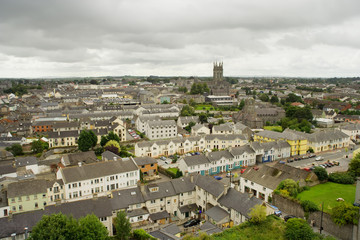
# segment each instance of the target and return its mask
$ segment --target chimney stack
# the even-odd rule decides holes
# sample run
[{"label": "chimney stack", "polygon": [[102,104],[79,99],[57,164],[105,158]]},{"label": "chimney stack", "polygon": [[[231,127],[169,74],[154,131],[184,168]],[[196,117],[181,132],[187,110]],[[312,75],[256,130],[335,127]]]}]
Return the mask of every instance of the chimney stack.
[{"label": "chimney stack", "polygon": [[193,184],[194,182],[194,175],[190,175],[190,180]]},{"label": "chimney stack", "polygon": [[82,166],[82,162],[78,162],[78,166],[81,167]]},{"label": "chimney stack", "polygon": [[115,155],[113,158],[114,161],[117,161],[117,157]]}]

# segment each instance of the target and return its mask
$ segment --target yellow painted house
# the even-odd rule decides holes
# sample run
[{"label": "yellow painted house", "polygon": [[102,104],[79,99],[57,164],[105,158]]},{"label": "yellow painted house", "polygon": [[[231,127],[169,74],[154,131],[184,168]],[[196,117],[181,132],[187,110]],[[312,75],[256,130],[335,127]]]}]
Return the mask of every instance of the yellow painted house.
[{"label": "yellow painted house", "polygon": [[284,140],[288,142],[290,144],[291,148],[291,155],[301,155],[306,154],[309,148],[307,139],[302,134],[295,131],[293,130],[287,129],[282,132],[283,133],[272,131],[266,130],[254,134],[254,141],[264,142],[268,142],[280,140]]},{"label": "yellow painted house", "polygon": [[42,179],[36,179],[32,180],[25,180],[17,182],[11,183],[8,186],[8,204],[10,208],[10,212],[14,214],[42,209],[47,205],[47,187],[46,180]]}]

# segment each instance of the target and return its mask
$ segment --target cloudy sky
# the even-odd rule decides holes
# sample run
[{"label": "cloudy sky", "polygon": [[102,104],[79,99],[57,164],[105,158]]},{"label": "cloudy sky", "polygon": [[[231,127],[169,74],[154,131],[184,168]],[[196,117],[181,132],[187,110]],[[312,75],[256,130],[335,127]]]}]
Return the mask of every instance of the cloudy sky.
[{"label": "cloudy sky", "polygon": [[224,76],[292,76],[309,77],[360,76],[360,0],[198,0],[62,0],[56,1],[42,0],[0,0],[0,77],[93,76],[145,75],[172,76],[212,76],[212,62],[224,61]]}]

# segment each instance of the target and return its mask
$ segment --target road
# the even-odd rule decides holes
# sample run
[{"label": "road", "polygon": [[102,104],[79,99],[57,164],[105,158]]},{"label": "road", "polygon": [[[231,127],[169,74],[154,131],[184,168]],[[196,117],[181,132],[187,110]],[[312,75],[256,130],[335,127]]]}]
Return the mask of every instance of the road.
[{"label": "road", "polygon": [[[329,173],[343,171],[347,171],[348,169],[349,162],[350,162],[352,158],[352,154],[353,150],[357,149],[359,146],[354,146],[352,151],[349,147],[348,153],[347,151],[346,153],[345,149],[340,149],[329,152],[316,154],[317,156],[321,156],[325,159],[321,161],[315,161],[315,158],[304,159],[299,161],[295,161],[287,164],[294,167],[298,167],[302,168],[309,167],[313,164],[316,166],[325,162],[330,161],[337,161],[341,164],[338,166],[334,166],[330,168],[326,168],[326,169]],[[348,158],[346,158],[346,155],[348,155]]]}]

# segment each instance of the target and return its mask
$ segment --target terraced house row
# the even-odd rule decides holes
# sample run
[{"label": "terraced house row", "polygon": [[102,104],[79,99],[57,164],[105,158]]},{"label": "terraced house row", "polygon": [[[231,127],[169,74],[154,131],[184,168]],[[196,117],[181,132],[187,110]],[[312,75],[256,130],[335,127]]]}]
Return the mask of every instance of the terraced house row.
[{"label": "terraced house row", "polygon": [[208,175],[217,174],[222,172],[226,172],[248,166],[254,165],[257,163],[274,161],[275,160],[285,158],[290,156],[290,145],[285,141],[280,140],[280,141],[264,143],[253,142],[243,146],[237,147],[231,147],[226,150],[185,157],[179,161],[179,167],[182,172],[187,173],[197,173],[203,175]]},{"label": "terraced house row", "polygon": [[263,142],[268,142],[280,140],[285,140],[290,144],[291,148],[291,155],[301,155],[306,154],[311,147],[315,153],[327,151],[336,149],[341,148],[349,147],[350,137],[342,131],[335,129],[327,129],[314,132],[310,134],[288,129],[285,129],[282,133],[278,132],[271,131],[265,130],[254,134],[254,141]]},{"label": "terraced house row", "polygon": [[[57,205],[42,205],[41,210],[24,212],[13,215],[10,220],[6,217],[0,218],[0,224],[5,231],[0,231],[0,238],[10,237],[11,234],[16,233],[18,237],[24,236],[25,232],[24,228],[27,227],[30,232],[33,226],[40,220],[42,216],[60,212],[79,218],[89,214],[94,213],[106,227],[109,231],[110,235],[114,235],[112,222],[118,211],[125,211],[133,228],[141,228],[150,231],[161,228],[162,225],[170,223],[174,220],[179,220],[196,216],[211,222],[220,228],[237,225],[249,219],[249,213],[251,208],[258,204],[265,204],[258,198],[250,198],[249,194],[240,192],[238,187],[232,188],[211,177],[196,174],[169,181],[146,185],[136,186],[131,188],[115,190],[111,191],[111,193],[104,197],[95,198],[62,203]],[[86,184],[80,186],[83,190]]]},{"label": "terraced house row", "polygon": [[194,136],[186,138],[177,138],[166,140],[161,140],[144,142],[140,142],[135,144],[135,156],[144,156],[155,157],[172,155],[177,153],[179,154],[183,154],[194,151],[196,152],[200,152],[206,149],[225,149],[231,147],[236,147],[245,145],[249,142],[247,136],[242,134],[234,134],[228,135],[216,134],[218,135]]}]

